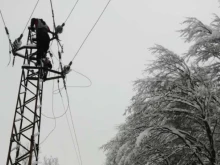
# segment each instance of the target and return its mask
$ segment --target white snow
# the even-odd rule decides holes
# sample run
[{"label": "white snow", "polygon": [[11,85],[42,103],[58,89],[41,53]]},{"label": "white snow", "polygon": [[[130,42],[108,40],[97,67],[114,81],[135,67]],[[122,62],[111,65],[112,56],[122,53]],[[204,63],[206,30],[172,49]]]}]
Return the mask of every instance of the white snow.
[{"label": "white snow", "polygon": [[150,133],[151,128],[147,128],[146,130],[140,133],[136,140],[136,146],[138,147],[143,139],[146,137],[147,137],[151,134]]}]

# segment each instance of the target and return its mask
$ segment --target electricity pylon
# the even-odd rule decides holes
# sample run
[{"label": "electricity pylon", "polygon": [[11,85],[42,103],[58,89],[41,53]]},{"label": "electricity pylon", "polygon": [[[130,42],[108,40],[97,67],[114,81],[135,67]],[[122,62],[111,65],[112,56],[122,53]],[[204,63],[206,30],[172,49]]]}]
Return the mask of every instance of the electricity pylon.
[{"label": "electricity pylon", "polygon": [[[13,122],[10,141],[8,155],[6,165],[21,165],[23,161],[28,162],[28,165],[37,165],[39,160],[38,156],[39,154],[40,137],[41,119],[42,104],[43,94],[43,86],[46,81],[55,79],[64,78],[64,75],[60,72],[42,67],[37,67],[34,65],[36,62],[36,51],[37,49],[35,39],[36,34],[29,30],[27,41],[27,45],[21,47],[15,51],[14,49],[12,55],[20,57],[24,59],[19,87],[17,100]],[[56,76],[47,78],[43,80],[41,76],[47,72],[55,73]],[[23,54],[19,53],[23,50]]]}]

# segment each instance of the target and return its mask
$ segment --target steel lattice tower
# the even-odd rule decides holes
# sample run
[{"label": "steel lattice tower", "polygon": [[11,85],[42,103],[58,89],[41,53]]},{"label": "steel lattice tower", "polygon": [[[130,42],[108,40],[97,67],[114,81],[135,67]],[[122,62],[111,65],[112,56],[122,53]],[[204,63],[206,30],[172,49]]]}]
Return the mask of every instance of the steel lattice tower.
[{"label": "steel lattice tower", "polygon": [[[10,141],[7,161],[5,165],[21,165],[24,161],[29,163],[27,165],[38,164],[38,160],[40,140],[41,116],[42,106],[43,92],[43,88],[45,81],[62,78],[64,77],[62,73],[42,67],[37,67],[34,65],[32,65],[36,63],[36,43],[34,40],[35,33],[29,30],[27,42],[27,45],[23,46],[17,50],[12,52],[14,56],[18,56],[24,59],[19,87],[17,100],[13,122]],[[41,78],[41,74],[45,72],[51,72],[57,75],[54,77],[46,78],[44,82]],[[23,54],[19,52],[23,50]]]}]

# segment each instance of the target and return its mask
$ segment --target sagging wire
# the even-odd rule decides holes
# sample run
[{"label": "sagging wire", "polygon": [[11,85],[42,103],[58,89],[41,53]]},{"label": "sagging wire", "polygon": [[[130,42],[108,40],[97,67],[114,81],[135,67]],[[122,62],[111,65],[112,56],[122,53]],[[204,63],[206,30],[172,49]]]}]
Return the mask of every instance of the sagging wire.
[{"label": "sagging wire", "polygon": [[[68,111],[68,107],[67,107],[63,114],[59,115],[60,116],[55,116],[51,117],[46,115],[42,113],[42,116],[46,117],[44,118],[53,119],[58,119],[63,117]],[[54,90],[53,93],[54,95]]]},{"label": "sagging wire", "polygon": [[46,118],[51,119],[55,120],[53,119],[58,119],[63,117],[68,111],[68,109],[67,107],[65,111],[62,115],[58,116],[52,117],[46,115],[42,113],[42,115]]},{"label": "sagging wire", "polygon": [[[64,101],[62,96],[60,92],[60,94],[61,98],[64,111],[63,115],[61,116],[60,117],[61,117],[65,115],[67,122],[69,130],[71,135],[71,139],[74,147],[74,149],[76,153],[77,158],[79,165],[82,165],[81,161],[79,160],[81,160],[79,156],[75,145],[73,136],[71,130],[69,122],[67,115],[67,112],[69,108],[69,106],[66,107],[68,108],[65,108]],[[53,129],[53,130],[50,131],[50,132],[46,137],[40,144],[43,144],[49,137],[55,129],[56,127],[56,119],[59,118],[59,117],[55,117],[55,116],[53,108],[53,101],[54,103],[53,99],[53,95],[54,95],[52,92],[52,107],[53,115],[54,117],[48,117],[42,113],[43,116],[48,118],[50,119],[54,119],[55,121],[55,125]],[[53,92],[54,90],[54,80],[53,82]]]},{"label": "sagging wire", "polygon": [[58,119],[63,117],[68,111],[68,106],[65,111],[62,115],[53,117],[48,116],[42,113],[42,116],[46,117],[44,118],[53,119]]},{"label": "sagging wire", "polygon": [[[89,85],[81,86],[68,86],[68,85],[65,87],[70,88],[87,88],[92,86],[92,82],[90,78],[87,76],[75,70],[71,70],[82,76],[86,78],[90,83]],[[64,89],[66,89],[64,87],[60,88],[58,86],[58,89],[54,90],[54,94],[58,94],[59,93]]]},{"label": "sagging wire", "polygon": [[[78,141],[75,128],[72,116],[72,113],[70,107],[69,98],[67,90],[66,91],[67,98],[68,104],[68,105],[66,109],[66,111],[65,108],[65,107],[62,95],[61,96],[61,92],[60,94],[62,102],[63,107],[65,111],[61,116],[57,117],[56,118],[53,111],[53,113],[54,117],[49,117],[45,115],[42,113],[43,116],[50,119],[56,119],[65,115],[71,135],[71,137],[74,147],[77,157],[77,158],[80,163],[78,164],[82,165],[82,161],[81,154]],[[78,151],[77,153],[76,148],[74,144],[74,140],[70,127],[69,122],[67,116],[67,114],[66,116],[68,109],[70,112],[71,121],[73,129],[73,130],[77,145]],[[39,144],[41,144],[47,139],[54,130],[52,130],[48,135],[44,141]]]},{"label": "sagging wire", "polygon": [[[74,87],[86,88],[91,86],[92,84],[92,82],[90,78],[83,74],[75,70],[72,70],[75,72],[83,76],[89,80],[90,84],[86,86],[67,86],[67,88]],[[56,119],[61,118],[67,113],[68,109],[67,107],[65,111],[63,114],[62,114],[58,116],[52,117],[46,115],[42,113],[43,116],[49,119]],[[61,92],[64,88],[65,89],[64,87],[60,88],[59,85],[59,79],[57,85],[58,83],[58,89],[54,90],[53,93],[54,94],[58,94],[59,92],[61,96],[62,95]]]},{"label": "sagging wire", "polygon": [[[54,79],[53,81],[52,94],[52,111],[54,118],[53,118],[55,122],[55,123],[54,127],[46,137],[40,144],[40,145],[44,143],[46,141],[56,128],[56,120],[54,110],[54,93],[53,95],[54,87]],[[55,74],[54,73],[54,75],[55,75]]]},{"label": "sagging wire", "polygon": [[73,61],[78,54],[84,44],[91,33],[97,24],[104,13],[109,5],[111,1],[111,0],[108,1],[108,2],[99,16],[97,20],[87,35],[84,40],[75,54],[72,60],[70,61]]},{"label": "sagging wire", "polygon": [[[75,150],[78,162],[79,165],[82,165],[81,161],[79,160],[81,160],[79,155],[78,154],[74,141],[74,140],[70,126],[68,118],[66,112],[65,115],[67,122],[69,131],[71,135],[71,139],[74,147],[74,151]],[[62,104],[65,111],[65,107],[62,95],[61,94],[60,92],[60,98],[61,96]],[[69,106],[67,106],[67,109],[69,109]]]},{"label": "sagging wire", "polygon": [[77,136],[74,124],[71,110],[70,104],[69,97],[67,89],[66,90],[65,89],[66,93],[68,104],[70,114],[71,120],[72,125],[75,137],[76,141],[79,154],[79,158],[80,158],[81,165],[83,164],[82,161],[82,159],[79,145]]}]

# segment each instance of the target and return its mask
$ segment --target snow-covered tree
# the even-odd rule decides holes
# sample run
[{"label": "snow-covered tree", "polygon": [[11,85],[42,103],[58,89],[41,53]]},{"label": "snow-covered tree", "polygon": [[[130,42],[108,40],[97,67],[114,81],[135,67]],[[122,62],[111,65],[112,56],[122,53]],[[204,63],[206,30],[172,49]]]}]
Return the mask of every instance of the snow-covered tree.
[{"label": "snow-covered tree", "polygon": [[157,59],[145,69],[144,73],[145,77],[136,81],[134,87],[136,94],[132,99],[132,103],[126,111],[127,115],[126,121],[119,126],[117,135],[102,147],[106,152],[106,165],[178,165],[189,164],[216,165],[220,163],[220,90],[219,76],[220,65],[219,61],[220,57],[220,19],[217,15],[209,26],[194,18],[187,18],[184,22],[187,26],[180,31],[186,42],[191,42],[192,45],[186,55],[182,57],[176,54],[160,45],[151,48],[152,54],[156,55]]},{"label": "snow-covered tree", "polygon": [[59,165],[58,158],[54,158],[50,157],[51,158],[44,157],[44,160],[42,164],[45,165]]}]

